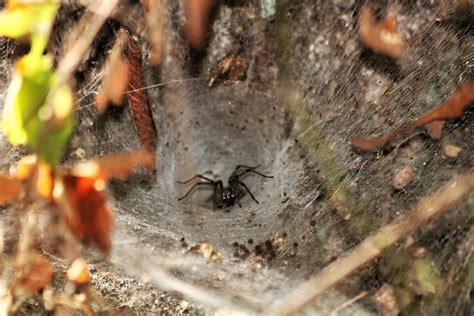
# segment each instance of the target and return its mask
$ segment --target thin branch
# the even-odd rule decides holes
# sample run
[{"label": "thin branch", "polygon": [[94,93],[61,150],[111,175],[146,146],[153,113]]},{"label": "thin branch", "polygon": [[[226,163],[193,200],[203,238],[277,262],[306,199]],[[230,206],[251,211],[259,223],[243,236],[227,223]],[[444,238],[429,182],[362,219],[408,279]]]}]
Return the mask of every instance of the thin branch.
[{"label": "thin branch", "polygon": [[89,22],[85,30],[68,51],[64,58],[59,63],[57,71],[60,83],[66,83],[70,78],[82,60],[84,55],[90,47],[96,35],[99,31],[116,6],[118,1],[119,0],[103,0],[98,4],[97,9],[91,10],[95,13]]},{"label": "thin branch", "polygon": [[374,234],[363,241],[357,246],[335,261],[323,269],[320,273],[301,284],[289,294],[285,296],[275,304],[265,311],[264,315],[287,315],[292,314],[306,307],[319,295],[360,268],[380,255],[384,249],[392,245],[401,239],[409,235],[428,221],[464,201],[468,195],[474,191],[474,171],[471,171],[468,175],[455,177],[438,191],[428,196],[421,200],[413,211],[407,216],[400,216],[392,223],[380,229]]},{"label": "thin branch", "polygon": [[363,291],[357,295],[336,308],[330,313],[330,316],[337,316],[338,312],[345,308],[349,306],[366,296],[368,293],[367,291]]}]

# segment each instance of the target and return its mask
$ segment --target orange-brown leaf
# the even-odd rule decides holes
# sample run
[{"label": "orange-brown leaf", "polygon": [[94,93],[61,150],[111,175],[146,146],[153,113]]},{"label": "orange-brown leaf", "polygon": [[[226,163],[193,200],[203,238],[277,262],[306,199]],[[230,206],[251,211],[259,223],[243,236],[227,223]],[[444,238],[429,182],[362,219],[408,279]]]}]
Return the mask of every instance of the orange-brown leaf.
[{"label": "orange-brown leaf", "polygon": [[436,139],[437,140],[441,138],[443,129],[446,122],[446,120],[439,120],[441,121],[436,121],[428,123],[425,126],[425,128],[428,134],[432,139]]},{"label": "orange-brown leaf", "polygon": [[366,46],[376,51],[384,54],[392,58],[397,59],[402,56],[404,49],[404,43],[399,33],[395,30],[396,26],[396,21],[394,16],[390,16],[378,24],[374,19],[372,10],[369,7],[363,6],[360,12],[359,19],[359,38]]},{"label": "orange-brown leaf", "polygon": [[196,48],[200,48],[202,47],[207,36],[208,29],[210,16],[215,2],[214,0],[184,0],[183,4],[186,21],[184,27],[185,39],[192,45]]},{"label": "orange-brown leaf", "polygon": [[116,43],[112,49],[106,64],[106,70],[101,87],[96,97],[96,106],[100,112],[104,112],[110,102],[115,105],[122,105],[124,96],[128,83],[129,78],[128,65],[122,54],[124,46],[127,40],[128,34],[123,30],[119,35]]},{"label": "orange-brown leaf", "polygon": [[155,168],[155,158],[154,154],[143,150],[135,152],[127,153],[123,153],[117,154],[99,159],[97,162],[101,170],[107,178],[124,179],[134,169],[139,166],[151,169]]},{"label": "orange-brown leaf", "polygon": [[414,124],[417,127],[422,126],[426,124],[434,121],[450,119],[454,119],[459,117],[463,114],[465,110],[474,100],[474,81],[467,83],[462,85],[456,90],[454,94],[440,105],[430,112],[424,116],[418,119]]},{"label": "orange-brown leaf", "polygon": [[442,129],[444,124],[439,123],[431,124],[432,123],[460,117],[468,106],[474,101],[474,81],[461,85],[454,93],[454,94],[440,105],[408,126],[398,130],[391,134],[379,137],[374,137],[352,136],[351,141],[352,145],[362,150],[369,151],[374,151],[380,149],[388,142],[399,136],[409,133],[414,129],[421,126],[425,126],[428,130],[429,135],[435,139],[438,135],[441,136]]},{"label": "orange-brown leaf", "polygon": [[397,25],[396,16],[394,15],[387,15],[385,19],[383,19],[382,23],[382,27],[387,30],[391,32],[397,32]]},{"label": "orange-brown leaf", "polygon": [[147,11],[150,9],[150,0],[140,0],[140,2],[144,9]]},{"label": "orange-brown leaf", "polygon": [[351,140],[352,145],[362,150],[367,151],[374,151],[379,149],[384,146],[387,141],[387,137],[369,137],[357,136],[353,136],[352,135]]},{"label": "orange-brown leaf", "polygon": [[3,175],[0,175],[0,205],[6,203],[11,202],[18,198],[20,194],[22,189],[22,185],[21,181],[17,178],[12,177]]},{"label": "orange-brown leaf", "polygon": [[166,37],[165,25],[166,23],[166,0],[149,0],[147,1],[142,1],[142,4],[147,11],[146,16],[146,20],[148,31],[148,39],[151,46],[149,57],[151,64],[156,65],[161,64],[163,58],[164,48]]},{"label": "orange-brown leaf", "polygon": [[112,214],[106,203],[104,178],[97,172],[96,176],[83,177],[72,174],[65,175],[57,179],[54,194],[55,200],[70,230],[80,239],[86,242],[91,242],[105,253],[109,253],[111,246],[111,232],[113,224]]},{"label": "orange-brown leaf", "polygon": [[30,177],[33,173],[38,163],[38,157],[35,155],[24,156],[18,163],[15,175],[18,179],[24,180]]},{"label": "orange-brown leaf", "polygon": [[39,255],[34,253],[29,256],[30,262],[28,262],[26,267],[23,268],[21,275],[17,281],[17,285],[25,291],[31,294],[35,293],[49,284],[52,278],[53,272],[53,268],[49,261],[48,261]]}]

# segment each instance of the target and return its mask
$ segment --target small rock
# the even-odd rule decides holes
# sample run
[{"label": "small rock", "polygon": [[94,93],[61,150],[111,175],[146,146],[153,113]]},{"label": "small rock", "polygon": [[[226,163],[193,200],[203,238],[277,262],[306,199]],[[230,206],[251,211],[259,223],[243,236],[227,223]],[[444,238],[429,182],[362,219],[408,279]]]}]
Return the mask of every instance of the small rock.
[{"label": "small rock", "polygon": [[183,301],[180,303],[180,307],[183,309],[187,309],[189,306],[189,302],[185,301]]},{"label": "small rock", "polygon": [[86,155],[86,153],[84,149],[79,147],[80,148],[78,148],[74,151],[74,155],[78,158],[82,160],[83,159],[85,159]]},{"label": "small rock", "polygon": [[413,167],[409,166],[405,166],[405,167],[398,171],[395,175],[393,181],[393,186],[398,190],[400,190],[406,187],[411,181],[413,177],[414,172]]},{"label": "small rock", "polygon": [[391,285],[385,283],[374,295],[373,297],[375,301],[377,308],[381,314],[389,316],[393,316],[398,315],[399,312],[397,298],[394,290]]},{"label": "small rock", "polygon": [[462,149],[459,147],[454,145],[446,144],[448,145],[444,145],[443,148],[445,155],[449,157],[454,158],[458,156]]}]

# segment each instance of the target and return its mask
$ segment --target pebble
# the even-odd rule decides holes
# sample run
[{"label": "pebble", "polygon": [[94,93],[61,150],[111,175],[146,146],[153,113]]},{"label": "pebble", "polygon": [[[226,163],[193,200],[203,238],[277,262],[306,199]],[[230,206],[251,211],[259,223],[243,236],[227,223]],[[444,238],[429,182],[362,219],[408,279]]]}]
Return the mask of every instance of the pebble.
[{"label": "pebble", "polygon": [[74,151],[74,155],[78,158],[82,160],[85,159],[86,155],[86,153],[84,149],[79,147],[80,148],[78,148]]},{"label": "pebble", "polygon": [[454,145],[448,144],[447,144],[443,146],[443,148],[445,155],[449,157],[454,158],[458,156],[462,149],[459,147]]},{"label": "pebble", "polygon": [[405,166],[396,173],[393,179],[393,186],[398,190],[400,190],[406,187],[411,181],[413,177],[414,172],[413,167],[409,166]]}]

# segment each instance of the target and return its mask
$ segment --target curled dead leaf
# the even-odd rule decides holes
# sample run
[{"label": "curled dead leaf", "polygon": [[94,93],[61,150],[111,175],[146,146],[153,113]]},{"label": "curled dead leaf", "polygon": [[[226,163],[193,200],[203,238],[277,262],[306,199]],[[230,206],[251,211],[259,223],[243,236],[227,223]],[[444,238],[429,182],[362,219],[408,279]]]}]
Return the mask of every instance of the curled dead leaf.
[{"label": "curled dead leaf", "polygon": [[442,120],[438,121],[434,121],[426,124],[425,127],[427,133],[432,139],[436,139],[437,140],[441,138],[443,129],[446,122],[446,120]]},{"label": "curled dead leaf", "polygon": [[104,157],[96,160],[92,160],[76,164],[67,168],[68,172],[71,171],[76,175],[86,176],[93,176],[100,173],[105,179],[125,179],[130,173],[134,169],[140,166],[147,168],[155,168],[154,164],[156,160],[153,154],[143,150],[142,151],[117,153],[113,155]]},{"label": "curled dead leaf", "polygon": [[214,0],[184,0],[183,4],[186,21],[184,26],[184,30],[185,38],[192,46],[198,49],[202,47],[207,36],[208,29],[211,12],[214,6],[215,2]]},{"label": "curled dead leaf", "polygon": [[136,152],[116,154],[96,160],[89,161],[66,167],[63,171],[56,176],[53,194],[54,200],[67,225],[76,237],[86,242],[91,242],[105,253],[109,253],[111,246],[111,233],[113,226],[112,213],[106,202],[105,190],[106,180],[111,178],[124,179],[136,166],[154,167],[155,156],[145,150]]},{"label": "curled dead leaf", "polygon": [[23,157],[17,164],[15,175],[16,177],[17,178],[21,180],[25,180],[29,178],[32,174],[37,166],[38,162],[38,157],[35,155],[31,155]]},{"label": "curled dead leaf", "polygon": [[404,42],[401,36],[396,29],[396,21],[395,16],[391,15],[387,16],[382,22],[376,22],[374,18],[372,9],[366,6],[363,6],[360,12],[359,19],[359,38],[366,46],[376,51],[384,54],[392,58],[397,59],[401,57],[404,50]]},{"label": "curled dead leaf", "polygon": [[142,5],[145,10],[149,10],[150,8],[150,0],[140,0],[140,4]]},{"label": "curled dead leaf", "polygon": [[[452,119],[460,117],[468,106],[474,101],[474,81],[461,85],[454,93],[454,94],[440,105],[428,113],[406,127],[398,130],[393,133],[379,137],[351,136],[351,142],[353,146],[366,151],[374,151],[382,148],[386,144],[399,136],[404,135],[410,132],[414,129],[436,121],[443,121],[448,119]],[[438,135],[435,133],[441,133],[442,127],[434,126],[438,129],[434,132],[434,136]],[[433,128],[433,125],[427,128]]]},{"label": "curled dead leaf", "polygon": [[55,183],[53,194],[54,200],[67,225],[74,235],[83,241],[92,243],[105,253],[109,253],[111,246],[111,232],[113,224],[112,214],[106,202],[105,191],[105,179],[97,168],[97,174],[88,176],[77,176],[74,174],[69,174],[57,177]]},{"label": "curled dead leaf", "polygon": [[20,276],[16,280],[16,286],[20,288],[26,292],[31,294],[35,293],[49,284],[52,278],[53,274],[53,268],[50,262],[38,254],[37,253],[33,253],[28,256],[29,262],[22,266],[19,272]]},{"label": "curled dead leaf", "polygon": [[166,38],[165,26],[166,22],[166,0],[152,0],[144,1],[142,0],[142,4],[148,12],[146,14],[146,20],[148,31],[148,39],[151,45],[150,56],[150,61],[153,65],[157,65],[161,64],[163,57],[164,46]]},{"label": "curled dead leaf", "polygon": [[123,179],[129,175],[132,170],[140,166],[150,169],[154,169],[156,160],[154,154],[144,150],[134,152],[126,153],[119,153],[112,156],[105,157],[97,160],[100,170],[105,174],[107,178]]},{"label": "curled dead leaf", "polygon": [[208,82],[208,86],[212,87],[217,80],[223,80],[224,84],[227,85],[235,81],[245,79],[248,65],[240,56],[231,55],[223,58],[211,71],[211,76]]},{"label": "curled dead leaf", "polygon": [[21,181],[17,178],[3,175],[0,175],[0,205],[11,202],[15,200],[20,196],[22,189],[22,185]]},{"label": "curled dead leaf", "polygon": [[105,111],[109,103],[116,105],[123,105],[123,98],[128,84],[129,76],[128,65],[125,59],[122,55],[125,44],[127,41],[128,35],[126,31],[121,31],[119,34],[116,42],[110,53],[105,66],[106,70],[101,87],[95,99],[97,109],[101,112]]}]

